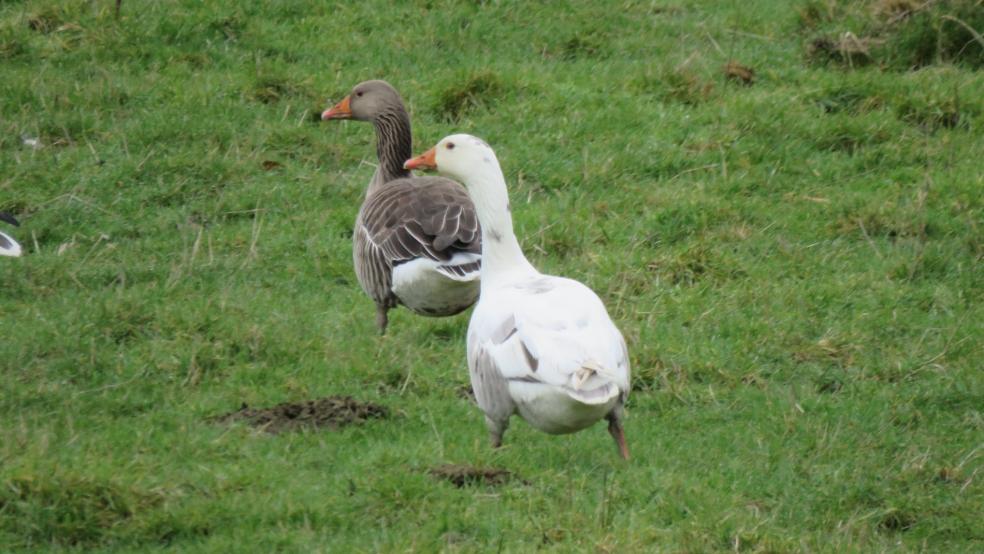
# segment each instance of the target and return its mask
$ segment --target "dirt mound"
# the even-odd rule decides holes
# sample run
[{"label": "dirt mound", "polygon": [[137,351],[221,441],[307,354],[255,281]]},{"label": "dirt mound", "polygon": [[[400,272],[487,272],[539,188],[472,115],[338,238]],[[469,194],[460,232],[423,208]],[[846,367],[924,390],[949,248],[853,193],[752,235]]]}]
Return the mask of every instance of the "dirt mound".
[{"label": "dirt mound", "polygon": [[388,410],[384,406],[359,402],[348,396],[331,396],[299,403],[284,403],[268,408],[250,408],[244,403],[239,410],[210,418],[211,421],[225,423],[242,421],[271,433],[277,433],[302,429],[325,428],[336,429],[352,424],[360,423],[369,419],[380,419],[388,417]]},{"label": "dirt mound", "polygon": [[[475,485],[488,485],[499,486],[517,478],[514,473],[507,470],[492,468],[477,468],[464,465],[446,464],[429,470],[430,475],[450,482],[459,488]],[[519,482],[527,483],[519,478]]]}]

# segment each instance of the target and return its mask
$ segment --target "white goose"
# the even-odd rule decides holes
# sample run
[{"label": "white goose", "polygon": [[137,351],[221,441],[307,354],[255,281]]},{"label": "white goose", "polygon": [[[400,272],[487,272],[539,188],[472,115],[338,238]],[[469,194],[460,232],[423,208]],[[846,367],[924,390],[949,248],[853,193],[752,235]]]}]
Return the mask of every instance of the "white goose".
[{"label": "white goose", "polygon": [[482,266],[481,294],[470,321],[467,340],[467,356],[472,386],[478,403],[485,414],[493,447],[499,447],[512,414],[517,413],[535,428],[553,435],[578,431],[604,418],[623,458],[629,457],[621,421],[623,405],[630,388],[630,366],[625,341],[596,294],[584,284],[570,279],[540,274],[526,259],[514,234],[506,184],[495,154],[486,143],[470,135],[460,134],[447,137],[425,153],[406,162],[407,169],[433,169],[464,184],[474,202],[482,230]]},{"label": "white goose", "polygon": [[[21,255],[22,249],[18,242],[8,235],[6,233],[0,232],[0,256],[17,257]],[[0,220],[7,222],[15,226],[19,225],[18,221],[14,218],[12,214],[5,212],[0,212]]]}]

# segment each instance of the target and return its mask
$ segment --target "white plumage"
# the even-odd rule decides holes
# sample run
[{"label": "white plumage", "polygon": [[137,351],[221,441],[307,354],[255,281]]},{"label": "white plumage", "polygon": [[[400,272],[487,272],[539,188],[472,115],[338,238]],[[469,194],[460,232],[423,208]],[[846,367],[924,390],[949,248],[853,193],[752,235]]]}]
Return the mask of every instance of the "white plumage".
[{"label": "white plumage", "polygon": [[462,298],[468,298],[473,302],[478,293],[476,283],[479,279],[481,255],[465,252],[457,252],[447,261],[439,261],[424,257],[420,257],[400,264],[393,268],[391,289],[404,305],[412,311],[425,314],[432,311],[442,314],[455,313],[461,310]]},{"label": "white plumage", "polygon": [[525,259],[513,231],[506,186],[493,150],[485,143],[468,135],[451,135],[423,155],[407,162],[409,168],[433,168],[464,183],[472,198],[482,227],[482,293],[471,317],[467,342],[467,356],[472,386],[479,405],[485,413],[493,445],[499,446],[511,415],[517,413],[536,429],[553,434],[577,432],[605,418],[624,458],[629,458],[621,423],[623,405],[630,388],[630,366],[626,345],[600,299],[590,288],[574,280],[541,274]]}]

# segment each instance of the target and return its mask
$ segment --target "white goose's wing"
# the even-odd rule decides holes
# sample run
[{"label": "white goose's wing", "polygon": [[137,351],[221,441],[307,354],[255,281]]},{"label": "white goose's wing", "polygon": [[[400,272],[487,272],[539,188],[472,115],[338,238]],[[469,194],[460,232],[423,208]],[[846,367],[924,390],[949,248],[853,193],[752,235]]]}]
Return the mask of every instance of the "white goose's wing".
[{"label": "white goose's wing", "polygon": [[21,255],[22,251],[21,247],[18,242],[5,233],[0,232],[0,256],[4,256],[17,257]]},{"label": "white goose's wing", "polygon": [[486,302],[482,299],[473,316],[469,331],[469,359],[476,399],[485,412],[511,409],[510,383],[538,383],[562,388],[571,397],[588,404],[604,403],[616,395],[627,395],[629,388],[629,362],[624,339],[609,317],[602,303],[595,293],[579,282],[559,277],[542,276],[518,285],[495,289],[493,298]]}]

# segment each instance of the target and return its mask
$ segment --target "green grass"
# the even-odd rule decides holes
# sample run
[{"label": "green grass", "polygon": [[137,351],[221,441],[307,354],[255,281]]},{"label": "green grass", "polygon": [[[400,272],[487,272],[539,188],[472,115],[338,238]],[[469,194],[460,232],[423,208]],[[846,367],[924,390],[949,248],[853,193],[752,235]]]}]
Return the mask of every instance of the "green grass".
[{"label": "green grass", "polygon": [[[530,551],[970,552],[984,550],[984,268],[984,79],[973,43],[959,57],[950,49],[949,3],[907,21],[905,33],[879,27],[886,55],[864,65],[818,60],[809,47],[814,37],[867,32],[880,7],[824,1],[555,3],[487,2],[342,3],[331,7],[299,2],[125,2],[118,21],[111,1],[41,1],[0,3],[0,208],[18,214],[25,257],[0,263],[0,551],[91,548],[107,551]],[[417,153],[453,131],[473,132],[491,142],[505,168],[521,243],[539,269],[584,280],[602,296],[629,343],[634,369],[627,432],[634,459],[623,464],[602,426],[566,437],[543,436],[516,419],[500,452],[489,450],[481,413],[459,390],[467,381],[463,346],[468,315],[435,320],[394,312],[388,337],[376,337],[372,304],[358,289],[351,266],[350,228],[375,162],[371,127],[360,123],[321,123],[316,116],[360,80],[385,77],[401,91],[412,110]],[[388,406],[393,417],[339,430],[275,435],[208,422],[217,413],[343,393]],[[508,469],[520,477],[504,485],[457,488],[428,474],[445,462]],[[721,68],[731,58],[756,71],[750,87],[727,80]],[[938,50],[925,55],[927,29],[937,33]],[[920,64],[904,56],[913,35]],[[22,137],[39,137],[44,147],[30,150]]]}]

